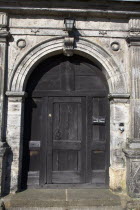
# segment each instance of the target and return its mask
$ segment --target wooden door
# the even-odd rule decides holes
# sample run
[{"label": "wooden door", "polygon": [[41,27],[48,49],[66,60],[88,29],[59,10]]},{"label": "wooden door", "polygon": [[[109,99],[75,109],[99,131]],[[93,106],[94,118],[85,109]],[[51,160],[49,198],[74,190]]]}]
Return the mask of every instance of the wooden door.
[{"label": "wooden door", "polygon": [[62,55],[60,55],[53,58],[47,59],[43,62],[34,70],[29,79],[27,86],[28,97],[26,100],[25,112],[23,156],[22,179],[23,185],[27,181],[27,186],[48,187],[49,184],[57,187],[63,185],[94,187],[104,187],[108,185],[109,175],[109,103],[107,98],[108,92],[108,88],[106,80],[101,70],[95,65],[82,57],[75,55],[70,58],[68,58]]},{"label": "wooden door", "polygon": [[44,113],[44,128],[46,132],[44,132],[42,147],[43,151],[42,152],[42,160],[45,156],[47,161],[44,161],[41,173],[42,173],[42,178],[41,183],[48,184],[64,184],[85,183],[85,179],[86,145],[85,118],[86,120],[85,109],[85,97],[49,97],[44,100],[43,112]]},{"label": "wooden door", "polygon": [[43,138],[42,149],[42,160],[44,159],[41,172],[41,184],[82,184],[84,183],[91,184],[94,186],[105,186],[107,182],[108,172],[108,151],[107,140],[108,120],[107,99],[104,97],[99,98],[91,96],[89,97],[49,97],[44,99],[43,111],[44,115],[42,128],[45,129]]}]

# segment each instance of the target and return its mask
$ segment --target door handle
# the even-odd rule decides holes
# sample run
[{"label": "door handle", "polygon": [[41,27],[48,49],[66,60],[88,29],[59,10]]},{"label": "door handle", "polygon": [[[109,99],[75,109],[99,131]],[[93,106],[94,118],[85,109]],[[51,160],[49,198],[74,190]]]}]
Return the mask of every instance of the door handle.
[{"label": "door handle", "polygon": [[52,116],[52,114],[48,114],[48,117],[51,118]]}]

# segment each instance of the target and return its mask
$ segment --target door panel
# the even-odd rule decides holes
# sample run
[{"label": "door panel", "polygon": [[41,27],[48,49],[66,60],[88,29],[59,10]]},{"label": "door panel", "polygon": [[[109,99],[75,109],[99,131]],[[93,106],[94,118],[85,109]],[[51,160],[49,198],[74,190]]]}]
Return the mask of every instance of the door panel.
[{"label": "door panel", "polygon": [[[61,140],[65,141],[72,140],[78,141],[77,131],[78,129],[78,116],[80,119],[81,117],[81,113],[79,113],[79,117],[77,112],[81,112],[81,106],[78,106],[78,104],[70,103],[66,102],[64,103],[58,102],[54,104],[53,124],[53,140]],[[82,126],[80,125],[79,125],[80,128]]]},{"label": "door panel", "polygon": [[108,163],[107,139],[108,113],[106,108],[107,100],[106,98],[82,97],[49,97],[45,99],[44,108],[47,111],[45,115],[44,122],[46,125],[47,131],[44,137],[44,141],[43,148],[46,147],[45,152],[45,156],[47,160],[45,164],[46,172],[43,174],[45,182],[44,184],[70,184],[89,183],[98,185],[102,184],[106,184],[107,175]]},{"label": "door panel", "polygon": [[47,134],[47,138],[43,139],[47,142],[46,150],[47,162],[46,184],[57,183],[81,183],[85,182],[85,169],[82,168],[85,167],[85,163],[81,168],[81,162],[84,163],[85,159],[84,152],[85,154],[85,146],[82,144],[86,144],[86,137],[82,134],[85,122],[85,117],[83,118],[85,112],[84,108],[85,100],[84,98],[76,97],[49,97],[47,102],[46,107],[48,106],[47,121],[47,126],[48,130]]},{"label": "door panel", "polygon": [[87,171],[88,169],[90,176],[89,174],[88,181],[92,183],[97,185],[100,184],[106,184],[106,182],[108,174],[107,169],[108,171],[108,151],[107,142],[108,121],[109,123],[108,114],[108,109],[107,111],[108,103],[107,98],[100,98],[88,97],[87,101],[88,107],[87,105],[88,121],[88,130],[87,128],[88,136],[88,147],[87,154],[88,152],[87,165]]}]

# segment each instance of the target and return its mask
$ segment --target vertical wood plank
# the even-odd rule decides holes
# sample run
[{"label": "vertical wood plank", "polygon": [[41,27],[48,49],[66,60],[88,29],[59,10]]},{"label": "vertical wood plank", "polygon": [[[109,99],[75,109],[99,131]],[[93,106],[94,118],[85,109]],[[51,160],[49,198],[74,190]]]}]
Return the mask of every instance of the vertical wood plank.
[{"label": "vertical wood plank", "polygon": [[72,62],[71,64],[69,60],[67,60],[61,63],[61,86],[62,90],[71,91],[75,90],[75,72],[73,66]]},{"label": "vertical wood plank", "polygon": [[86,120],[86,101],[85,97],[82,97],[81,102],[82,100],[82,105],[81,103],[82,109],[82,132],[81,147],[81,164],[82,162],[81,167],[81,182],[84,183],[86,182],[86,143],[87,141],[86,136],[87,130],[86,123],[87,125]]},{"label": "vertical wood plank", "polygon": [[68,111],[69,127],[69,135],[68,139],[72,140],[76,140],[76,139],[78,140],[77,132],[78,128],[78,105],[77,103],[73,104],[75,103],[69,103],[68,108],[69,110]]},{"label": "vertical wood plank", "polygon": [[47,138],[46,140],[47,134],[47,126],[48,122],[47,118],[48,112],[48,97],[47,97],[43,99],[42,104],[42,112],[41,129],[41,143],[40,158],[41,162],[40,160],[40,171],[39,182],[42,187],[46,182],[46,179],[47,165],[46,148],[47,142]]},{"label": "vertical wood plank", "polygon": [[65,103],[60,103],[60,122],[61,130],[60,128],[61,132],[61,139],[66,140],[64,139],[68,139],[68,129],[69,125],[68,118],[68,105]]},{"label": "vertical wood plank", "polygon": [[58,171],[58,159],[59,161],[58,156],[58,150],[53,150],[53,165],[52,170],[54,171]]},{"label": "vertical wood plank", "polygon": [[[77,131],[77,137],[79,141],[82,141],[82,112],[81,107],[82,107],[80,103],[78,103],[78,107],[76,108],[78,108],[77,113],[78,124]],[[86,120],[86,119],[85,118],[85,120]]]},{"label": "vertical wood plank", "polygon": [[60,125],[60,104],[58,103],[54,103],[54,107],[53,120],[53,140],[61,140],[61,131],[60,128],[61,130]]},{"label": "vertical wood plank", "polygon": [[[106,104],[105,98],[99,98],[99,105],[98,103],[99,111],[99,116],[103,117],[103,119],[104,117],[107,124],[108,122],[106,120],[106,113],[107,115],[106,111],[107,107],[107,102]],[[106,141],[106,137],[105,139],[106,133],[106,125],[100,125],[99,128],[99,141],[104,140],[102,141]]]},{"label": "vertical wood plank", "polygon": [[49,97],[48,108],[48,114],[47,119],[48,117],[47,130],[48,130],[47,135],[47,151],[46,149],[47,153],[47,183],[50,184],[52,183],[52,167],[53,163],[52,156],[52,141],[53,133],[52,135],[53,131],[52,129],[53,127],[53,97]]},{"label": "vertical wood plank", "polygon": [[86,111],[87,109],[87,142],[86,149],[87,147],[86,162],[87,170],[86,174],[86,178],[87,182],[91,182],[92,177],[91,164],[91,151],[92,135],[92,118],[93,112],[92,108],[93,98],[91,97],[86,97],[86,102],[87,106]]}]

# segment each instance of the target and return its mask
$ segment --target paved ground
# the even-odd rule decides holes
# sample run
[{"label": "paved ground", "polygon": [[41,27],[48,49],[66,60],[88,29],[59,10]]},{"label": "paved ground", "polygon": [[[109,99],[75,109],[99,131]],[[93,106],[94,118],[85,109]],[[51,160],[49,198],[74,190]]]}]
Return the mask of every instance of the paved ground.
[{"label": "paved ground", "polygon": [[[124,196],[120,196],[113,194],[110,190],[104,189],[50,189],[31,189],[18,193],[9,195],[3,198],[4,203],[5,205],[5,209],[18,210],[52,210],[81,210],[79,209],[86,210],[117,210],[126,209],[127,201],[128,202],[130,202],[128,198]],[[134,210],[139,208],[135,208],[131,207],[133,208],[127,208],[132,210]]]},{"label": "paved ground", "polygon": [[0,210],[2,209],[7,210],[140,210],[140,199],[133,199],[129,197],[122,194],[117,195],[106,189],[35,189],[29,189],[22,192],[14,194],[11,194],[1,199],[1,202],[4,202],[5,209],[0,207]]}]

